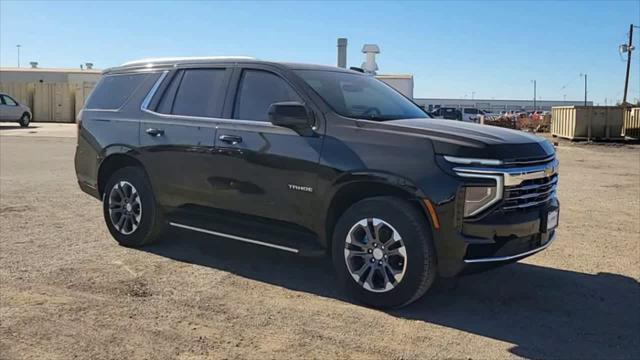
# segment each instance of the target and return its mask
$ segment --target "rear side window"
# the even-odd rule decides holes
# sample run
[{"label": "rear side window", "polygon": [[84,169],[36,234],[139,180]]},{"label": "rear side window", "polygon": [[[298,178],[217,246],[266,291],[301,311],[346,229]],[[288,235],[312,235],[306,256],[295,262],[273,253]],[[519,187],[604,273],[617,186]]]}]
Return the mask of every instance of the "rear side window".
[{"label": "rear side window", "polygon": [[86,105],[86,109],[95,109],[112,110],[119,109],[132,94],[139,85],[146,79],[149,74],[129,74],[125,75],[108,75],[103,77],[100,82],[92,93]]},{"label": "rear side window", "polygon": [[[216,117],[220,115],[221,107],[223,103],[224,87],[225,69],[192,69],[184,71],[173,102],[172,114],[189,116],[206,117]],[[161,103],[160,107],[166,110],[167,105]]]},{"label": "rear side window", "polygon": [[292,87],[288,83],[278,76],[270,72],[255,70],[244,70],[236,98],[234,109],[234,119],[261,121],[268,121],[268,110],[271,104],[278,102],[289,101],[296,101],[301,102],[300,98]]}]

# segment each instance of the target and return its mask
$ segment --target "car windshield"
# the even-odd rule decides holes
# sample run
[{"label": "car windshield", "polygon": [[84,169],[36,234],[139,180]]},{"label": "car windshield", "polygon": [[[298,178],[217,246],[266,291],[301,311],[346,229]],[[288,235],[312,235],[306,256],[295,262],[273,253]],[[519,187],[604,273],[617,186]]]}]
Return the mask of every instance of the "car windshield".
[{"label": "car windshield", "polygon": [[430,117],[426,112],[389,86],[371,76],[346,72],[313,70],[297,70],[296,73],[338,114],[352,118],[380,121],[413,118],[426,118]]}]

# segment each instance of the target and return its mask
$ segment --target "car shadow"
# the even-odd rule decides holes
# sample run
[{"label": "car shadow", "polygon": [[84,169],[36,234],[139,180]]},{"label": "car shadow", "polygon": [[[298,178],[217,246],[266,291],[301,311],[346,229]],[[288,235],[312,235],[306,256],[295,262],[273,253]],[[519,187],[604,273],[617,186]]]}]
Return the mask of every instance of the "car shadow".
[{"label": "car shadow", "polygon": [[23,127],[19,125],[10,125],[0,124],[0,131],[7,130],[14,130],[18,129],[31,130],[39,128],[39,126],[34,126],[36,125],[31,124],[27,127]]},{"label": "car shadow", "polygon": [[[400,318],[423,321],[514,344],[510,350],[512,354],[528,358],[632,358],[640,354],[640,285],[634,278],[608,273],[590,274],[519,263],[482,273],[451,280],[441,280],[420,300],[402,309],[386,311],[390,315]],[[179,261],[218,269],[244,277],[290,289],[351,302],[337,286],[330,262],[324,258],[303,258],[274,250],[227,240],[171,230],[160,243],[139,249]]]}]

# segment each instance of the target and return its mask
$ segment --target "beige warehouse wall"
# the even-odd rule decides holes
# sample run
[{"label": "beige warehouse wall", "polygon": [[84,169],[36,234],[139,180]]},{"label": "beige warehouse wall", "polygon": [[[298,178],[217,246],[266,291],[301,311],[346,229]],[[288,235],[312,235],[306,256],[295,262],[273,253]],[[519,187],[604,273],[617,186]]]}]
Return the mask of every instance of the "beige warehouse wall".
[{"label": "beige warehouse wall", "polygon": [[80,81],[83,79],[78,79],[78,83],[70,84],[65,82],[49,83],[42,83],[38,82],[30,83],[0,82],[0,91],[4,92],[15,98],[19,102],[25,104],[31,108],[33,115],[33,121],[38,122],[75,122],[76,116],[83,106],[87,98],[96,85],[95,81]]}]

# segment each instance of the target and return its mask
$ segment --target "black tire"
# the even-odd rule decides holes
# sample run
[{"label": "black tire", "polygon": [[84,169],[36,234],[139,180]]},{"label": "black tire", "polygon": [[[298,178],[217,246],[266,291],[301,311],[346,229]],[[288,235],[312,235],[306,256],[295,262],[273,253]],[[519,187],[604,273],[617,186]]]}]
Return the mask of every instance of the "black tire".
[{"label": "black tire", "polygon": [[31,119],[29,114],[28,113],[24,113],[21,118],[20,117],[19,123],[21,127],[28,127]]},{"label": "black tire", "polygon": [[[339,282],[355,299],[365,304],[379,308],[393,308],[405,306],[421,297],[430,287],[436,278],[437,270],[436,256],[429,224],[424,214],[406,200],[393,197],[372,197],[358,202],[350,207],[340,218],[334,229],[332,247],[333,262]],[[345,256],[345,249],[346,239],[352,229],[356,227],[359,221],[372,218],[379,219],[391,226],[400,236],[406,250],[406,263],[404,273],[400,281],[394,284],[393,288],[384,292],[375,292],[367,289],[360,283],[356,281],[349,270]],[[391,265],[391,254],[388,259]],[[388,261],[386,255],[383,261]],[[388,251],[392,247],[387,245]]]},{"label": "black tire", "polygon": [[[145,173],[141,168],[135,167],[125,167],[113,173],[107,182],[104,188],[103,201],[103,213],[106,224],[111,234],[120,245],[131,247],[136,247],[141,246],[155,242],[166,228],[166,223],[161,209],[157,206],[153,192]],[[140,219],[136,228],[130,233],[126,234],[120,231],[116,226],[109,210],[109,206],[111,192],[117,184],[124,184],[129,183],[136,190],[140,207]]]}]

